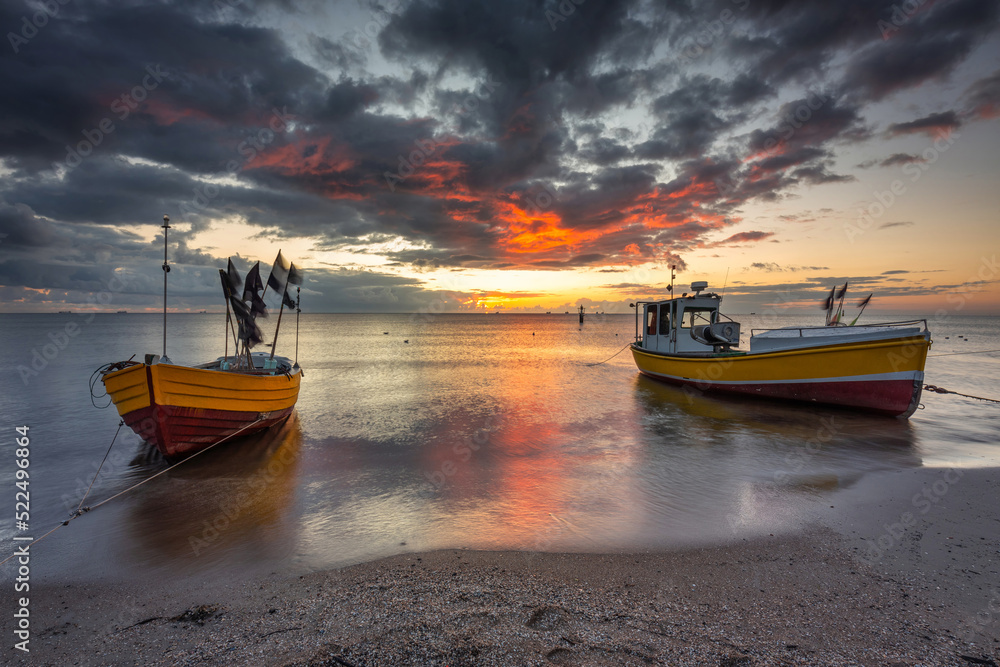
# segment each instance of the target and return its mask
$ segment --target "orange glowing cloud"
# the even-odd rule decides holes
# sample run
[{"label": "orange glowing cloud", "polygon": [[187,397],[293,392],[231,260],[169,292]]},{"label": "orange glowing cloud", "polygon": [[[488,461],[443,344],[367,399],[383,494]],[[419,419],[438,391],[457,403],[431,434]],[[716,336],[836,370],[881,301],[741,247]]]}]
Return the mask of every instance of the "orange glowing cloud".
[{"label": "orange glowing cloud", "polygon": [[265,147],[255,155],[253,161],[246,167],[257,169],[265,168],[286,175],[300,175],[304,174],[321,175],[343,172],[355,166],[357,162],[351,157],[349,147],[343,143],[333,145],[332,137],[327,136],[317,139],[304,139],[281,146]]}]

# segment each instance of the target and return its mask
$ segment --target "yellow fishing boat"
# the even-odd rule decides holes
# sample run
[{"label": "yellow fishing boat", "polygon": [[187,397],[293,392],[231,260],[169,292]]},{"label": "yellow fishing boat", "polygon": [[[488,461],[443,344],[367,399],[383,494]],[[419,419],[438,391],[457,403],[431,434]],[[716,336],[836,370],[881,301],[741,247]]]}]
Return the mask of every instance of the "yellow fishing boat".
[{"label": "yellow fishing boat", "polygon": [[[185,456],[233,435],[247,435],[270,427],[289,418],[297,399],[302,375],[301,369],[285,357],[275,357],[273,367],[265,368],[271,360],[266,353],[253,353],[254,368],[232,369],[235,359],[219,359],[209,364],[193,367],[165,363],[155,356],[146,363],[126,361],[111,366],[102,377],[106,390],[126,425],[169,458]],[[229,368],[222,370],[228,360]]]},{"label": "yellow fishing boat", "polygon": [[[170,459],[186,456],[228,439],[261,431],[286,420],[292,412],[298,397],[302,371],[297,362],[275,354],[275,346],[284,306],[300,311],[299,303],[288,296],[288,285],[301,285],[302,275],[293,264],[287,264],[279,251],[266,284],[282,294],[282,305],[270,353],[251,352],[251,348],[262,342],[262,333],[257,323],[257,316],[267,316],[261,292],[266,288],[259,275],[259,263],[248,274],[240,296],[241,278],[230,260],[228,269],[220,272],[227,309],[225,338],[226,354],[212,362],[193,366],[175,364],[166,357],[166,275],[169,271],[166,255],[166,234],[169,219],[164,215],[165,256],[164,263],[164,355],[147,354],[143,363],[130,360],[106,364],[96,372],[126,425]],[[228,355],[230,333],[234,339],[236,354]]]},{"label": "yellow fishing boat", "polygon": [[847,327],[835,318],[831,325],[819,327],[792,327],[752,330],[747,351],[740,350],[740,324],[720,313],[721,295],[706,292],[707,282],[692,283],[692,295],[636,304],[636,337],[630,351],[641,374],[683,387],[690,392],[724,392],[842,406],[906,418],[917,409],[923,385],[925,360],[931,341],[925,319]]}]

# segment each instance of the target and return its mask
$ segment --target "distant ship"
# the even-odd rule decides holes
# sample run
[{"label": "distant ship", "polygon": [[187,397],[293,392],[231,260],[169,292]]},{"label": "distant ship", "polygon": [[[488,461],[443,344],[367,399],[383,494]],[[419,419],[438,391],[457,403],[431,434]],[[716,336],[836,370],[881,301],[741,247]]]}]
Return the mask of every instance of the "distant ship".
[{"label": "distant ship", "polygon": [[126,314],[129,312],[126,310],[120,310],[115,312],[117,313],[115,314]]},{"label": "distant ship", "polygon": [[59,311],[59,314],[72,314],[72,311],[68,310],[64,310],[66,311]]}]

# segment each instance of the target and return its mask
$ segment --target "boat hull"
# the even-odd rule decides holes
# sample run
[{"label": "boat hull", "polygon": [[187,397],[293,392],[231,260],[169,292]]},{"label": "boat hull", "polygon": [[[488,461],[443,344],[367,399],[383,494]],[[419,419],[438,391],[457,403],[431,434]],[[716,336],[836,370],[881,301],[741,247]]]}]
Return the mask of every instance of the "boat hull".
[{"label": "boat hull", "polygon": [[301,377],[299,368],[288,374],[242,373],[185,367],[168,364],[136,364],[104,374],[103,379],[105,386],[123,421],[141,437],[154,446],[167,458],[177,458],[190,455],[228,438],[259,432],[285,420],[291,413],[297,399]]},{"label": "boat hull", "polygon": [[910,416],[918,407],[923,383],[923,372],[930,337],[924,334],[887,340],[815,346],[811,348],[747,354],[724,354],[708,356],[675,355],[647,351],[633,343],[632,352],[639,372],[658,380],[687,387],[696,392],[721,392],[834,405],[905,418]]}]

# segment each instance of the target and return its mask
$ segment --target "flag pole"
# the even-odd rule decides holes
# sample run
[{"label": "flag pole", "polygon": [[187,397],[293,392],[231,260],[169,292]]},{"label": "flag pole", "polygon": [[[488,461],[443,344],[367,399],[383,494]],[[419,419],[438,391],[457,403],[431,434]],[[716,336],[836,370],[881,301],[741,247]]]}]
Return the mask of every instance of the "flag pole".
[{"label": "flag pole", "polygon": [[[276,347],[276,343],[281,322],[284,304],[284,297],[283,295],[281,306],[279,310],[279,315],[277,323],[271,350],[270,359],[273,359],[274,357]],[[283,292],[287,290],[287,280]]]},{"label": "flag pole", "polygon": [[226,339],[224,360],[228,360],[228,336],[232,333],[234,340],[234,355],[238,355],[239,339],[234,328],[230,305],[231,293],[227,273],[220,269],[220,276],[223,288],[224,298],[226,305],[226,312],[225,337]]},{"label": "flag pole", "polygon": [[839,324],[843,316],[843,304],[846,297],[846,293],[848,288],[848,282],[845,282],[844,288],[840,298],[840,302],[838,306],[836,318],[836,322]]},{"label": "flag pole", "polygon": [[164,274],[163,322],[163,347],[162,360],[167,360],[166,347],[167,317],[167,275],[170,271],[170,267],[168,263],[168,231],[170,228],[168,215],[164,215],[162,228],[164,229],[164,262],[162,266]]},{"label": "flag pole", "polygon": [[294,366],[298,367],[297,360],[299,337],[299,316],[301,312],[300,303],[300,296],[301,288],[297,286],[296,291],[296,331],[295,354]]},{"label": "flag pole", "polygon": [[850,325],[853,326],[858,320],[863,313],[865,309],[870,302],[872,295],[871,293],[864,301],[864,302],[861,306],[861,310],[851,323]]}]

